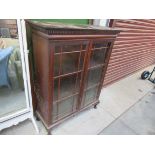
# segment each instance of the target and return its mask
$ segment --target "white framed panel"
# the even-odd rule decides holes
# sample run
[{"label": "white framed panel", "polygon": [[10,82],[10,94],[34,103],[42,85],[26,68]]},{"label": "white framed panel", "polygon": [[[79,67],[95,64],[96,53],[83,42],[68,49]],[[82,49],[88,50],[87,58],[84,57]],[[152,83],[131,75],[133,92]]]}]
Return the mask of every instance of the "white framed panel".
[{"label": "white framed panel", "polygon": [[15,112],[6,116],[0,118],[0,130],[4,129],[5,128],[10,127],[10,126],[18,124],[18,123],[23,121],[27,119],[31,119],[34,126],[38,134],[39,131],[34,119],[33,115],[32,102],[31,90],[30,81],[29,69],[28,54],[26,38],[26,32],[25,21],[20,19],[17,19],[17,24],[19,40],[20,48],[21,57],[22,67],[23,76],[25,92],[26,102],[26,108],[24,108],[21,110]]},{"label": "white framed panel", "polygon": [[28,83],[27,76],[25,76],[29,73],[26,72],[26,67],[25,63],[26,65],[25,59],[24,48],[23,48],[24,46],[23,41],[21,24],[19,19],[17,19],[18,36],[18,38],[19,43],[21,58],[22,68],[23,78],[24,84],[24,88],[25,90],[24,91],[26,100],[25,104],[26,102],[26,108],[24,108],[13,113],[11,113],[7,115],[3,116],[5,117],[0,117],[0,122],[2,122],[12,118],[18,116],[19,113],[21,115],[22,112],[25,113],[25,111],[29,111],[30,107],[30,101],[29,96]]}]

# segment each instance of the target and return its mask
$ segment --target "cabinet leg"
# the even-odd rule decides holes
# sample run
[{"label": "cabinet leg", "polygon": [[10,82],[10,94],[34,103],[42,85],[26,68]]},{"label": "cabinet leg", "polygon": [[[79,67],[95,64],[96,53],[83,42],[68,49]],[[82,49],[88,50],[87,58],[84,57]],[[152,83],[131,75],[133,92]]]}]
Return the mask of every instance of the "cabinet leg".
[{"label": "cabinet leg", "polygon": [[96,102],[95,106],[94,104],[94,109],[97,109],[97,107],[100,102],[99,100],[98,102]]},{"label": "cabinet leg", "polygon": [[95,104],[94,107],[94,109],[97,109],[97,104]]},{"label": "cabinet leg", "polygon": [[36,120],[39,121],[40,121],[40,119],[37,115],[36,117]]},{"label": "cabinet leg", "polygon": [[47,131],[47,135],[52,135],[51,130],[49,128]]}]

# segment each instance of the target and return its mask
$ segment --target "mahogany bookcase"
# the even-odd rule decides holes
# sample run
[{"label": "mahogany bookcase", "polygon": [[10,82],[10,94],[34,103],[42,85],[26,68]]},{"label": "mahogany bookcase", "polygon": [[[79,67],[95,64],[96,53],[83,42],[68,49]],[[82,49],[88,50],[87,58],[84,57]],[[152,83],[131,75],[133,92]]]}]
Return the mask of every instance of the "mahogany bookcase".
[{"label": "mahogany bookcase", "polygon": [[99,98],[105,75],[114,42],[115,39],[120,30],[112,28],[98,27],[94,26],[68,25],[53,23],[33,22],[27,19],[27,26],[29,34],[29,38],[32,42],[31,46],[33,54],[33,60],[31,63],[34,67],[33,75],[33,80],[34,92],[36,96],[37,100],[36,113],[38,118],[41,119],[46,128],[50,134],[50,129],[54,126],[58,124],[62,121],[78,113],[83,110],[92,106],[96,107],[99,102]]}]

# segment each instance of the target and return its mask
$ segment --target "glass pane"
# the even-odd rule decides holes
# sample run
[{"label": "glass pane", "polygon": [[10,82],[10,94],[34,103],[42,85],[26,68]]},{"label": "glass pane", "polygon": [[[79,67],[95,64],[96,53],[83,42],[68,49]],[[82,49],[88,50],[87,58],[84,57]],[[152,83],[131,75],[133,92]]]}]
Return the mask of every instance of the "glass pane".
[{"label": "glass pane", "polygon": [[[56,45],[55,48],[55,53],[58,53],[54,55],[54,76],[58,76],[59,74],[59,70],[61,64],[60,74],[65,74],[75,72],[81,70],[82,70],[83,66],[83,62],[85,54],[85,51],[82,50],[86,50],[87,45],[85,44],[79,44],[81,43],[74,45],[70,45],[68,44],[64,45],[61,47],[61,45]],[[61,48],[62,48],[62,53],[61,53]],[[64,53],[66,52],[71,52],[69,53]],[[61,60],[60,61],[60,56],[61,58]],[[61,56],[61,55],[62,54],[62,57]]]},{"label": "glass pane", "polygon": [[73,97],[71,97],[65,100],[60,102],[59,104],[58,102],[58,115],[64,116],[62,115],[68,115],[74,111],[76,110],[77,96]]},{"label": "glass pane", "polygon": [[53,95],[54,93],[53,97],[53,101],[58,100],[58,84],[59,80],[57,79],[55,79],[54,82],[54,88],[53,93],[54,91]]},{"label": "glass pane", "polygon": [[78,71],[78,62],[80,53],[69,53],[67,54],[63,54],[62,59],[62,74],[70,73],[73,72]]},{"label": "glass pane", "polygon": [[107,47],[107,44],[109,43],[105,42],[97,42],[93,44],[93,47],[94,49],[97,48]]},{"label": "glass pane", "polygon": [[91,86],[99,83],[100,82],[102,73],[103,67],[96,67],[98,68],[90,69],[89,68],[87,80],[87,85],[86,83],[85,88],[87,88]]},{"label": "glass pane", "polygon": [[58,76],[59,75],[59,71],[60,59],[60,55],[58,54],[59,55],[54,55],[54,76]]},{"label": "glass pane", "polygon": [[77,51],[81,51],[81,47],[78,43],[78,45],[65,45],[63,46],[63,50],[61,51],[66,52],[70,52]]},{"label": "glass pane", "polygon": [[2,20],[1,18],[0,23],[0,117],[15,113],[16,112],[25,108],[26,108],[26,101],[24,85],[23,76],[21,57],[20,45],[19,42],[17,24],[16,20]]},{"label": "glass pane", "polygon": [[[53,110],[53,114],[52,112],[53,116],[53,121],[56,120],[57,116],[59,120],[60,118],[68,115],[75,111],[76,111],[77,97],[78,96],[74,96],[72,97],[71,97],[67,99],[60,102],[54,103]],[[57,113],[57,109],[58,111],[58,116]],[[58,105],[58,110],[57,108]]]},{"label": "glass pane", "polygon": [[57,119],[57,112],[58,108],[57,110],[57,104],[53,104],[52,117],[52,122],[55,122]]},{"label": "glass pane", "polygon": [[[75,74],[73,75],[64,77],[61,79],[60,94],[60,98],[62,98],[73,94],[78,91],[78,88],[75,88],[76,82],[76,80],[77,74]],[[79,82],[79,77],[78,80]]]},{"label": "glass pane", "polygon": [[60,53],[61,51],[61,46],[55,46],[55,53]]},{"label": "glass pane", "polygon": [[94,87],[90,89],[85,91],[83,100],[82,104],[83,102],[83,106],[84,104],[85,106],[94,101],[95,101],[97,93],[98,88],[97,90],[97,88],[99,87]]},{"label": "glass pane", "polygon": [[62,47],[62,52],[74,52],[77,51],[75,52],[79,51],[79,52],[83,50],[86,50],[87,45],[85,44],[79,44],[81,43],[77,44],[72,44],[72,45],[69,43],[65,45],[60,46],[62,45],[56,45],[55,48],[55,53],[61,53],[61,49]]},{"label": "glass pane", "polygon": [[95,66],[101,64],[103,64],[105,62],[106,50],[107,49],[99,49],[97,50],[93,50],[91,55],[89,67],[90,65],[90,67]]}]

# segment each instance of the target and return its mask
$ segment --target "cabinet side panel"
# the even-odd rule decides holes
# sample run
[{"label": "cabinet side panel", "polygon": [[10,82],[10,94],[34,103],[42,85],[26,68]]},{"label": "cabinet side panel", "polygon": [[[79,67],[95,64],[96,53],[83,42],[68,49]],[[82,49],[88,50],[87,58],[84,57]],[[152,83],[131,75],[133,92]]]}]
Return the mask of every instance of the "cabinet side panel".
[{"label": "cabinet side panel", "polygon": [[37,107],[38,112],[42,115],[46,122],[48,122],[48,116],[47,112],[48,106],[48,101],[49,93],[50,93],[48,89],[49,85],[48,83],[49,77],[49,47],[48,40],[41,37],[33,33],[32,37],[33,39],[33,46],[34,62],[35,74],[34,72],[35,78],[35,90],[38,102]]},{"label": "cabinet side panel", "polygon": [[33,111],[36,111],[37,103],[36,96],[34,90],[34,74],[33,59],[33,51],[32,36],[32,30],[31,26],[27,23],[26,24],[26,30],[27,40],[27,44],[29,52],[28,59],[29,57],[29,66],[30,76],[31,90],[32,97]]}]

